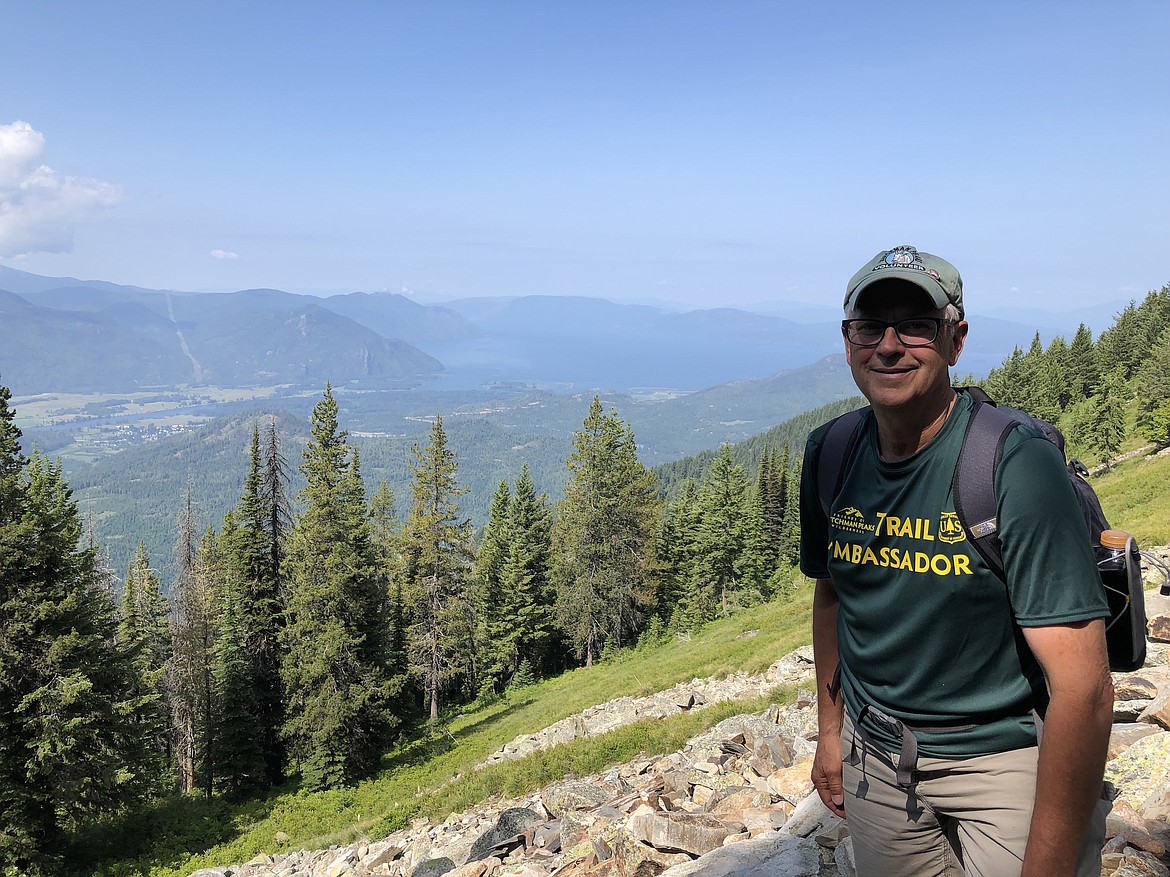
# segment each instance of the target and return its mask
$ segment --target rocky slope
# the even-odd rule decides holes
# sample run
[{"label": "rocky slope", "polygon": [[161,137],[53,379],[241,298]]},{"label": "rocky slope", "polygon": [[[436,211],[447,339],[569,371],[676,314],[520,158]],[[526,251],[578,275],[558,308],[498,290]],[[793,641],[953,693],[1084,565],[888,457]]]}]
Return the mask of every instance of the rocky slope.
[{"label": "rocky slope", "polygon": [[[621,698],[511,742],[484,763],[513,758],[580,736],[604,732],[629,722],[702,707],[724,699],[749,696],[777,685],[797,684],[799,693],[792,706],[727,719],[669,756],[643,758],[590,777],[565,779],[518,800],[488,802],[435,824],[422,819],[389,837],[330,849],[261,856],[243,865],[201,870],[191,877],[441,877],[682,877],[686,875],[759,877],[851,877],[854,873],[847,826],[821,806],[808,778],[816,734],[811,649],[803,648],[783,658],[761,676],[695,681],[646,698]],[[1117,698],[1106,777],[1117,789],[1103,854],[1103,876],[1170,875],[1170,623],[1170,599],[1150,598],[1150,655],[1142,672],[1115,675]]]}]

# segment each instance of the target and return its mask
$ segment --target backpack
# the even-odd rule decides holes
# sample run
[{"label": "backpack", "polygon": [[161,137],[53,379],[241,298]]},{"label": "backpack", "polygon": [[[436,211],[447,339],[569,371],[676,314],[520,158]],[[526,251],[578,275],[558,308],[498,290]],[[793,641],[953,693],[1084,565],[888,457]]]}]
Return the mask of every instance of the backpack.
[{"label": "backpack", "polygon": [[[997,405],[981,388],[965,388],[973,403],[972,411],[951,482],[956,512],[970,543],[1000,580],[1006,581],[997,526],[993,477],[1009,433],[1021,422],[1037,429],[1065,455],[1064,437],[1055,425],[1016,409]],[[1066,462],[1068,475],[1087,526],[1109,608],[1106,624],[1106,638],[1111,670],[1125,673],[1142,668],[1146,655],[1146,619],[1139,550],[1132,537],[1125,537],[1124,548],[1115,552],[1101,546],[1101,534],[1110,529],[1098,497],[1085,479],[1089,471],[1078,459]],[[851,455],[861,434],[860,426],[870,409],[866,407],[849,412],[833,421],[824,438],[815,471],[815,482],[820,503],[827,517],[833,500],[840,491],[846,461]]]}]

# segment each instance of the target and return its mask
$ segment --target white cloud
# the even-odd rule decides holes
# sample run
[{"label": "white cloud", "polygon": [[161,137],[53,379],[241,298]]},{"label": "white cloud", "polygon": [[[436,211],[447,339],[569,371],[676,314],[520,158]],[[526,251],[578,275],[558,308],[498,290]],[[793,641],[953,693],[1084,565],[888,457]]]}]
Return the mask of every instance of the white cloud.
[{"label": "white cloud", "polygon": [[14,257],[40,252],[55,253],[68,252],[72,249],[74,226],[97,212],[122,201],[122,190],[116,185],[94,179],[61,175],[41,162],[46,144],[44,136],[23,120],[0,125],[0,257]]},{"label": "white cloud", "polygon": [[214,249],[209,252],[211,257],[218,260],[236,260],[240,258],[239,254],[235,252],[221,249]]}]

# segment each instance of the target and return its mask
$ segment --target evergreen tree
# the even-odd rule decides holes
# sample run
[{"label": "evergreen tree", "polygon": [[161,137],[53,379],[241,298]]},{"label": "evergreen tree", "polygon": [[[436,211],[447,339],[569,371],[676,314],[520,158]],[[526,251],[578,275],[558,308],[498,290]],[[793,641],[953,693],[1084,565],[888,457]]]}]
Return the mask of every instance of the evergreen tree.
[{"label": "evergreen tree", "polygon": [[1068,369],[1065,376],[1068,387],[1070,405],[1090,397],[1098,390],[1100,379],[1100,372],[1097,355],[1091,332],[1082,322],[1078,328],[1069,347],[1068,358]]},{"label": "evergreen tree", "polygon": [[[249,469],[241,498],[226,518],[221,538],[225,584],[236,600],[234,626],[242,639],[238,645],[238,653],[246,662],[252,692],[244,699],[255,711],[256,731],[265,763],[264,776],[268,785],[277,784],[283,779],[286,757],[279,731],[283,724],[283,693],[280,680],[281,651],[280,634],[284,616],[281,559],[283,548],[278,543],[283,537],[279,522],[273,533],[273,504],[266,489],[267,473],[261,452],[259,427],[254,424],[249,455]],[[240,756],[225,751],[222,756],[231,763],[250,759],[251,741],[244,741],[249,751]],[[217,639],[216,653],[225,653],[226,647]],[[255,787],[254,776],[243,780],[248,787]],[[283,495],[283,487],[278,486],[277,496]]]},{"label": "evergreen tree", "polygon": [[172,654],[169,605],[162,591],[160,579],[151,568],[145,542],[141,541],[130,563],[125,581],[117,631],[118,643],[131,655],[135,672],[135,693],[152,706],[139,713],[139,732],[151,758],[150,777],[159,790],[168,789],[173,772],[170,724],[171,705],[167,676]]},{"label": "evergreen tree", "polygon": [[511,493],[506,480],[501,481],[492,499],[488,517],[476,555],[472,572],[469,597],[476,620],[476,637],[472,668],[475,689],[499,691],[503,689],[510,669],[514,669],[508,636],[511,624],[506,611],[506,601],[502,584],[503,569],[509,553],[511,540],[509,513],[511,502]]},{"label": "evergreen tree", "polygon": [[1161,446],[1170,443],[1170,328],[1164,328],[1160,337],[1137,373],[1138,397],[1139,401],[1138,428],[1143,437]]},{"label": "evergreen tree", "polygon": [[577,654],[589,667],[607,643],[619,648],[626,641],[635,640],[646,610],[654,607],[654,581],[655,533],[659,507],[653,477],[639,461],[633,435],[614,410],[604,415],[599,398],[595,397],[581,429],[575,433],[572,453],[567,462],[571,475],[552,530],[554,577],[557,587],[557,620]]},{"label": "evergreen tree", "polygon": [[223,588],[221,615],[214,648],[215,735],[217,756],[215,767],[222,788],[233,797],[264,788],[271,783],[265,750],[267,732],[259,703],[254,664],[246,646],[247,634],[237,582],[229,580]]},{"label": "evergreen tree", "polygon": [[198,535],[192,483],[189,478],[184,494],[179,518],[175,550],[178,574],[171,590],[173,609],[173,657],[171,665],[172,729],[181,790],[189,793],[199,786],[209,798],[214,789],[213,652],[217,620],[216,557],[213,533],[200,540]]},{"label": "evergreen tree", "polygon": [[8,388],[0,385],[0,867],[5,873],[39,877],[58,870],[65,830],[138,798],[149,783],[149,760],[140,733],[142,715],[155,708],[151,699],[138,694],[132,656],[116,642],[116,606],[95,574],[93,549],[80,547],[82,528],[76,506],[59,466],[36,454],[30,461],[22,455]]},{"label": "evergreen tree", "polygon": [[1090,427],[1089,444],[1101,457],[1104,464],[1108,467],[1112,459],[1119,451],[1125,435],[1124,378],[1120,367],[1107,374],[1102,383],[1100,391],[1094,399],[1095,407]]},{"label": "evergreen tree", "polygon": [[410,463],[412,500],[404,531],[406,574],[411,620],[409,637],[410,669],[421,688],[432,727],[439,718],[444,693],[452,679],[470,665],[469,647],[472,641],[467,580],[472,555],[470,522],[461,518],[457,499],[467,491],[458,484],[455,453],[449,448],[441,417],[436,417],[425,449],[414,444]]},{"label": "evergreen tree", "polygon": [[659,597],[657,614],[667,621],[676,616],[679,627],[689,630],[701,625],[703,613],[693,610],[701,604],[697,591],[696,564],[700,548],[698,536],[701,520],[697,486],[692,479],[684,481],[677,497],[669,507],[658,544],[658,556],[661,587]]},{"label": "evergreen tree", "polygon": [[386,605],[376,568],[358,459],[337,422],[337,405],[329,385],[313,410],[311,437],[303,452],[304,510],[295,522],[287,559],[290,574],[286,624],[281,632],[285,657],[280,675],[287,698],[283,734],[289,748],[290,761],[307,789],[335,788],[372,773],[397,719],[392,707],[399,688],[390,673]]},{"label": "evergreen tree", "polygon": [[750,602],[753,594],[758,594],[767,566],[763,550],[763,531],[759,507],[751,502],[746,477],[742,467],[732,462],[729,444],[723,444],[699,491],[701,519],[698,535],[698,561],[696,568],[701,604],[698,608],[706,621],[718,614],[726,615],[737,597]]},{"label": "evergreen tree", "polygon": [[506,652],[509,662],[508,670],[513,677],[526,662],[531,668],[550,668],[551,649],[556,637],[553,607],[556,595],[549,578],[549,559],[551,544],[551,522],[545,495],[537,496],[527,464],[523,464],[508,512],[508,551],[500,575],[505,604],[505,618],[510,620],[510,629],[505,631]]},{"label": "evergreen tree", "polygon": [[799,520],[799,485],[791,476],[789,471],[787,480],[786,501],[783,530],[778,558],[780,562],[796,566],[799,560],[800,525]]},{"label": "evergreen tree", "polygon": [[396,498],[388,483],[383,480],[370,501],[369,516],[371,538],[380,590],[386,602],[386,615],[388,635],[388,668],[392,677],[403,684],[408,664],[406,638],[407,634],[407,619],[404,611],[402,533],[402,525],[396,511]]}]

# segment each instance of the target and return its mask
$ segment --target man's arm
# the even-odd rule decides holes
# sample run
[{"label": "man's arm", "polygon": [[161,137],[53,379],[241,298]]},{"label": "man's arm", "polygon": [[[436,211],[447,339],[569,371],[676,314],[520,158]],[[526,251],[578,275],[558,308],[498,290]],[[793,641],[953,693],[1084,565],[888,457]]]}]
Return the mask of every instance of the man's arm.
[{"label": "man's arm", "polygon": [[841,817],[845,816],[842,776],[841,736],[843,708],[840,692],[830,693],[839,662],[837,631],[839,599],[831,578],[816,579],[812,615],[812,631],[817,690],[818,736],[811,777],[822,801],[832,812]]},{"label": "man's arm", "polygon": [[1022,628],[1026,641],[1044,671],[1051,699],[1044,719],[1042,743],[1040,747],[1035,801],[1021,877],[1056,877],[1074,874],[1077,855],[1094,806],[1100,797],[1112,720],[1113,691],[1105,642],[1103,620],[1098,619],[1070,624]]}]

